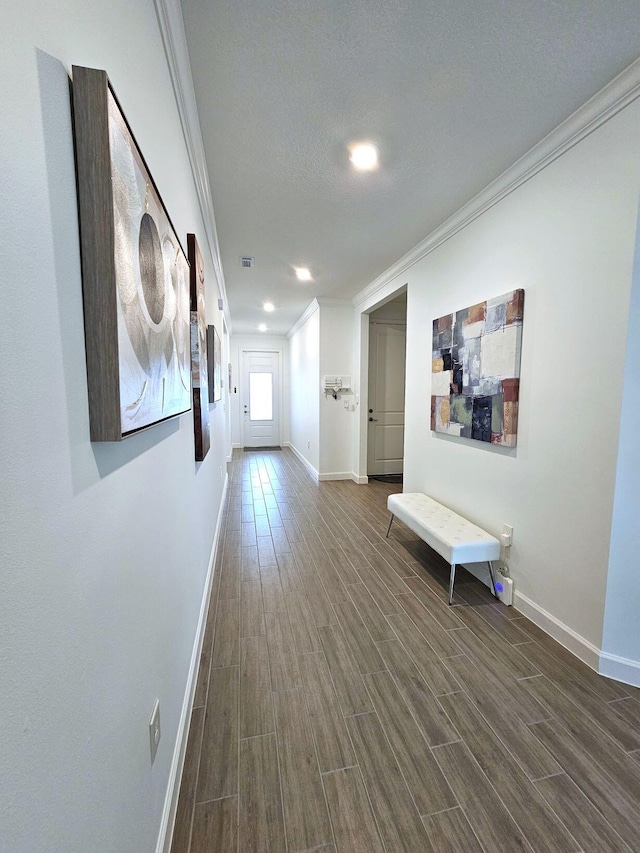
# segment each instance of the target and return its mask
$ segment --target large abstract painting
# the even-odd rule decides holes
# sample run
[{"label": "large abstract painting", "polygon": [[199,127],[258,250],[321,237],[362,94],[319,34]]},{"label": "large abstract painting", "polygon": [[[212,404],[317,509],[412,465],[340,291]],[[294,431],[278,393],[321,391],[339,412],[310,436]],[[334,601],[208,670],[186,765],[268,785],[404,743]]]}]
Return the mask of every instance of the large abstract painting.
[{"label": "large abstract painting", "polygon": [[519,289],[434,320],[433,326],[431,413],[431,429],[437,432],[512,447],[516,445],[517,433],[521,346],[524,300],[524,290]]},{"label": "large abstract painting", "polygon": [[187,245],[190,268],[191,324],[191,368],[193,395],[194,432],[195,446],[195,457],[197,461],[203,461],[210,447],[209,404],[206,313],[205,308],[204,263],[195,235],[187,234]]},{"label": "large abstract painting", "polygon": [[190,300],[188,262],[158,191],[104,71],[73,66],[73,101],[82,255],[83,286],[91,439],[98,442],[119,440],[159,422],[191,410]]}]

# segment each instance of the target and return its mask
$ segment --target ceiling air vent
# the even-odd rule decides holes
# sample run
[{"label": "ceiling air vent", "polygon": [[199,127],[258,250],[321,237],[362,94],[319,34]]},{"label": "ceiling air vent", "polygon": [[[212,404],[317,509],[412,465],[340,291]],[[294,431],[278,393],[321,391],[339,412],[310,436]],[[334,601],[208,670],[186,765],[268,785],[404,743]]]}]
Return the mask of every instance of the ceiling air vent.
[{"label": "ceiling air vent", "polygon": [[254,258],[252,257],[244,256],[240,258],[242,268],[254,268]]}]

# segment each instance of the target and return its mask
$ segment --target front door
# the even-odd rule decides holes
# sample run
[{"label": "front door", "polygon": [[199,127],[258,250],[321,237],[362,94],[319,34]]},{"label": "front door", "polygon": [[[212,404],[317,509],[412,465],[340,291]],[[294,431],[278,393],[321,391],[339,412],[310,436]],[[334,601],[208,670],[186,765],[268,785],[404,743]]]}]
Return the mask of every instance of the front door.
[{"label": "front door", "polygon": [[378,322],[371,322],[369,341],[369,401],[368,424],[368,474],[374,475],[403,473],[406,340],[406,326],[402,324]]},{"label": "front door", "polygon": [[242,395],[243,443],[245,447],[256,447],[279,446],[280,442],[279,417],[279,352],[243,350]]}]

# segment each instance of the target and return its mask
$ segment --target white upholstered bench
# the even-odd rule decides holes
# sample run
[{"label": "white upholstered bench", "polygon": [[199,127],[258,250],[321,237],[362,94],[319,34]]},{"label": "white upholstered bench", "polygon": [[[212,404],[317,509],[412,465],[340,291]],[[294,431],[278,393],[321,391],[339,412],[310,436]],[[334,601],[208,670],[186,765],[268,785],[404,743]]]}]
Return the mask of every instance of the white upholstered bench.
[{"label": "white upholstered bench", "polygon": [[499,540],[438,502],[421,493],[390,494],[387,505],[391,515],[386,535],[388,538],[394,517],[397,517],[449,563],[451,567],[448,603],[452,605],[456,565],[462,563],[488,562],[493,592],[496,596],[495,581],[492,561],[500,557],[500,544]]}]

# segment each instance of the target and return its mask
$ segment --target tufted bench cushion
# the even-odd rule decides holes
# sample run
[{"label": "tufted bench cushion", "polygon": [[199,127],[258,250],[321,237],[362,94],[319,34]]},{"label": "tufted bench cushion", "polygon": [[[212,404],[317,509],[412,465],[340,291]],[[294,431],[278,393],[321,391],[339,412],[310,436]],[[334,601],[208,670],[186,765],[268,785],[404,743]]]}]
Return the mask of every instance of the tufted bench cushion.
[{"label": "tufted bench cushion", "polygon": [[489,562],[493,581],[493,572],[491,561],[500,557],[500,544],[499,540],[451,510],[422,493],[390,494],[387,504],[392,517],[389,526],[388,535],[394,515],[403,522],[452,566],[450,601],[452,597],[455,565],[460,563]]}]

